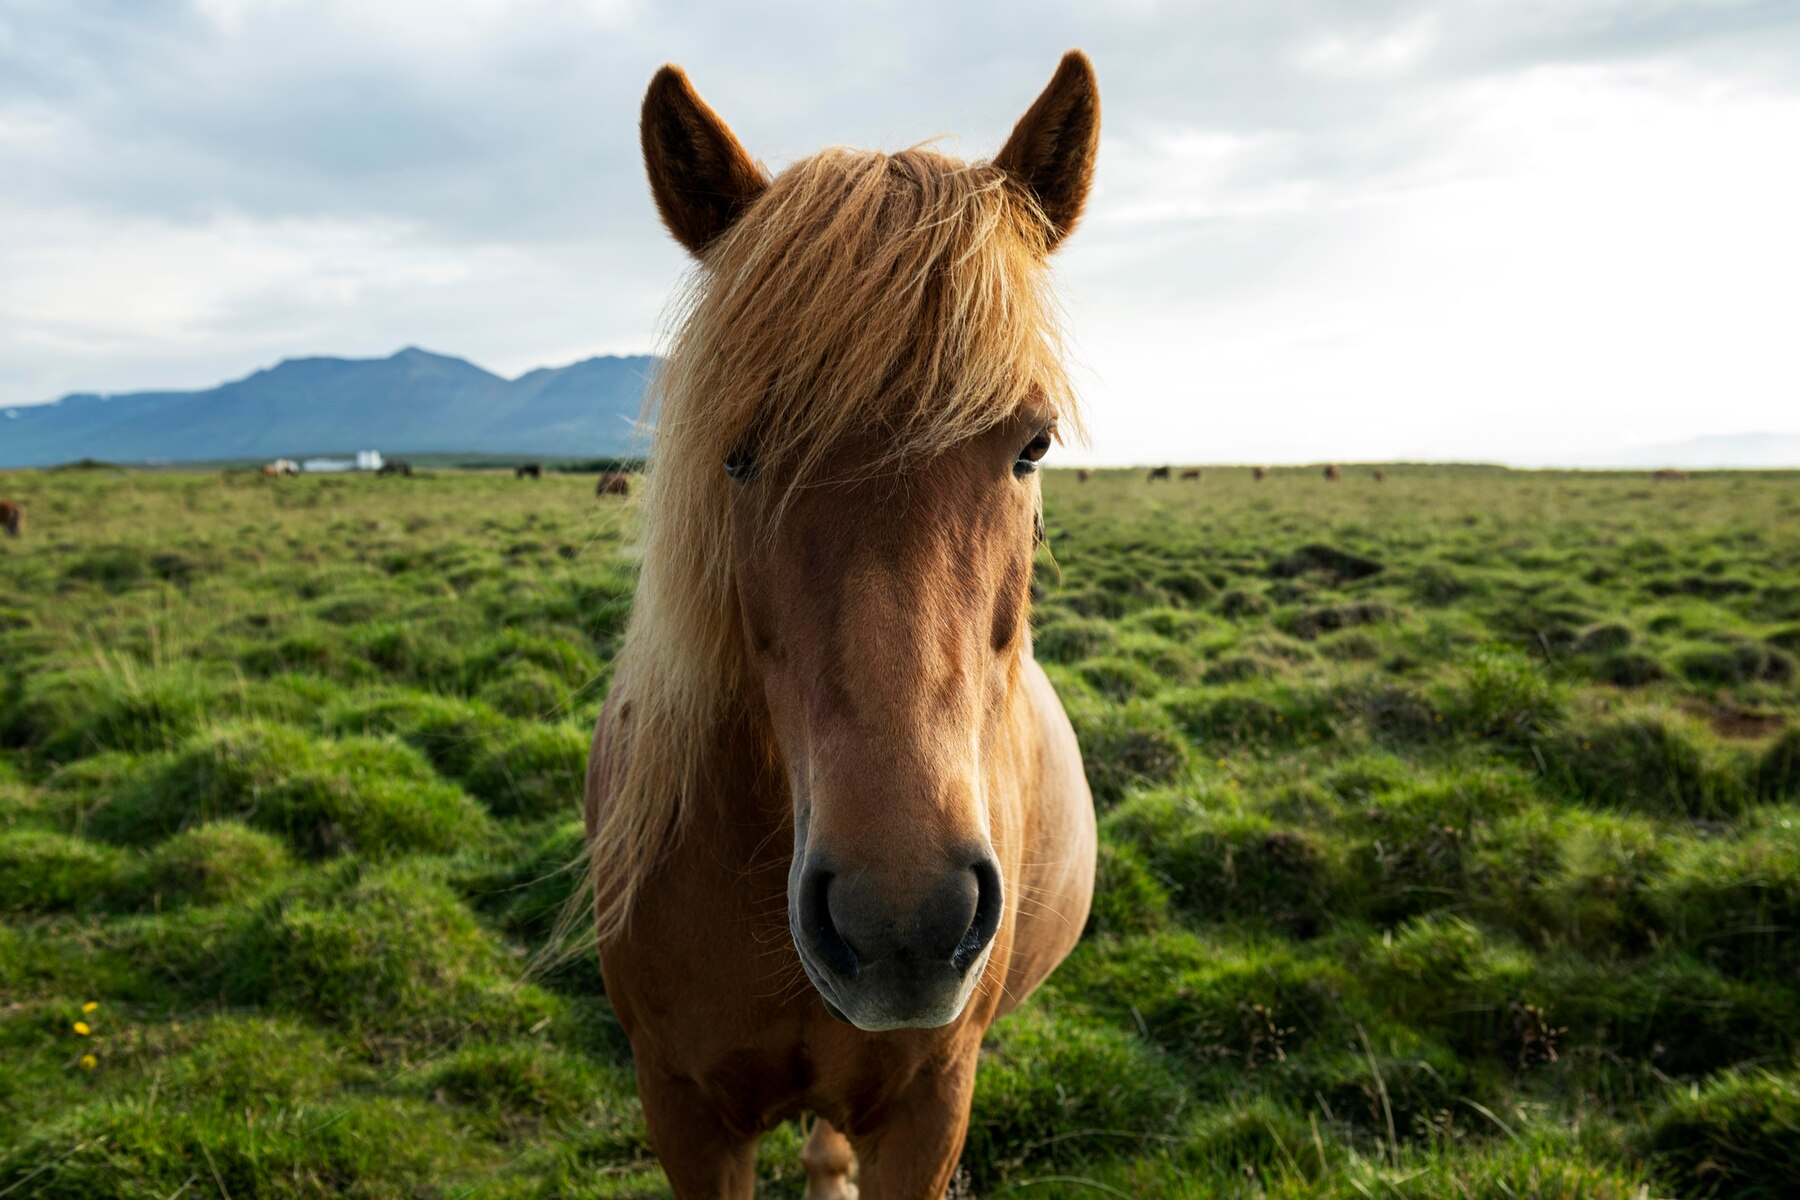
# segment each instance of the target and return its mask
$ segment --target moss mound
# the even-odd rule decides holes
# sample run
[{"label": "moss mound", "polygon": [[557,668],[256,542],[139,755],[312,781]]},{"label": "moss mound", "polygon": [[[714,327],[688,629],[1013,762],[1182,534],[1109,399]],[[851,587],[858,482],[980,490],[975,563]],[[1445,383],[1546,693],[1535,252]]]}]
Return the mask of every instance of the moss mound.
[{"label": "moss mound", "polygon": [[557,1012],[549,996],[521,981],[523,963],[481,927],[449,888],[418,868],[402,866],[367,872],[322,895],[303,890],[272,901],[229,954],[222,973],[222,991],[235,1002],[267,1004],[357,1032],[372,1044],[422,1037],[454,1041],[473,1034],[521,1031]]},{"label": "moss mound", "polygon": [[28,829],[0,833],[0,911],[43,913],[102,907],[118,889],[128,869],[125,856],[117,849],[58,833]]},{"label": "moss mound", "polygon": [[1055,1017],[1037,1008],[1014,1016],[997,1028],[979,1075],[964,1162],[976,1164],[975,1187],[984,1190],[1005,1182],[1010,1173],[1005,1164],[1026,1163],[1038,1167],[1072,1163],[1097,1150],[1115,1150],[1119,1130],[1154,1136],[1176,1128],[1183,1112],[1184,1092],[1168,1066],[1138,1040],[1115,1031]]},{"label": "moss mound", "polygon": [[1800,1080],[1790,1074],[1760,1073],[1724,1075],[1693,1095],[1675,1094],[1653,1118],[1640,1144],[1655,1160],[1658,1174],[1679,1193],[1745,1200],[1774,1200],[1800,1193]]},{"label": "moss mound", "polygon": [[352,851],[383,857],[414,851],[449,852],[481,834],[486,821],[479,808],[458,789],[437,778],[421,755],[397,740],[353,737],[326,742],[280,726],[250,724],[221,727],[198,736],[171,755],[149,778],[93,813],[91,829],[104,840],[145,845],[193,824],[233,817],[285,838],[302,853],[314,855]]},{"label": "moss mound", "polygon": [[494,744],[472,764],[464,783],[495,815],[537,817],[580,813],[590,735],[568,725],[529,725],[517,729]]},{"label": "moss mound", "polygon": [[272,835],[232,821],[216,821],[182,830],[155,846],[146,856],[126,890],[134,906],[157,909],[171,905],[188,904],[205,905],[240,899],[253,894],[280,878],[291,864],[285,845]]}]

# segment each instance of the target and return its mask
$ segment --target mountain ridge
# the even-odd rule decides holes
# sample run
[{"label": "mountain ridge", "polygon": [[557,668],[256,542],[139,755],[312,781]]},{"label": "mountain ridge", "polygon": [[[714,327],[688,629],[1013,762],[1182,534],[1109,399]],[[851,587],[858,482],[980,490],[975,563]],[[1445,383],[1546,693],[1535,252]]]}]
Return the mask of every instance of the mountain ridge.
[{"label": "mountain ridge", "polygon": [[237,379],[196,391],[75,392],[46,404],[0,409],[0,467],[42,466],[85,458],[124,462],[184,461],[303,456],[371,448],[391,453],[479,453],[599,456],[625,454],[637,447],[637,423],[645,387],[658,361],[652,355],[597,356],[559,367],[539,367],[510,380],[459,357],[408,346],[384,358],[361,359],[322,355],[288,358]]}]

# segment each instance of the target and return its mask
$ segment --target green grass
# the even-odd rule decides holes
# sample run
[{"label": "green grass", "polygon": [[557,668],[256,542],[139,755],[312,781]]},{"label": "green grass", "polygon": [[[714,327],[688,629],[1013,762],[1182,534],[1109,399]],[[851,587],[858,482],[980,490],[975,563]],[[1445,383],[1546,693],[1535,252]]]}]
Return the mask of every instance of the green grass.
[{"label": "green grass", "polygon": [[[1049,545],[1034,585],[1036,645],[1080,732],[1103,826],[1099,894],[1082,944],[1037,997],[989,1038],[962,1173],[966,1195],[1045,1197],[1777,1197],[1800,1190],[1800,478],[1713,474],[1661,488],[1636,477],[1402,466],[1327,488],[1314,472],[1209,470],[1202,483],[1146,487],[1136,472],[1046,473]],[[401,480],[99,471],[0,475],[0,491],[31,506],[29,537],[0,543],[0,1195],[660,1197],[624,1044],[588,958],[533,977],[527,968],[572,892],[584,749],[631,601],[633,503],[596,506],[582,478],[443,471]],[[757,1159],[763,1195],[798,1195],[797,1128],[773,1131]]]}]

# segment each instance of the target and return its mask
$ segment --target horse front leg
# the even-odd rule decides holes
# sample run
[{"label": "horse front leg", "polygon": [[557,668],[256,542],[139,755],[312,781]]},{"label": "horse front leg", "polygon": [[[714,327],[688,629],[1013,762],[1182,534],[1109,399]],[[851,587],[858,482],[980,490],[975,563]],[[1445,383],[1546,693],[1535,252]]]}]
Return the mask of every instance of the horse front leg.
[{"label": "horse front leg", "polygon": [[754,1189],[754,1155],[758,1136],[733,1129],[696,1085],[687,1079],[663,1074],[639,1065],[639,1092],[652,1145],[678,1200],[751,1200]]},{"label": "horse front leg", "polygon": [[975,1076],[976,1054],[971,1050],[935,1073],[922,1076],[885,1111],[881,1127],[851,1135],[859,1165],[860,1200],[943,1200],[956,1170],[966,1136]]},{"label": "horse front leg", "polygon": [[859,1200],[859,1190],[853,1179],[857,1170],[857,1161],[849,1141],[825,1119],[816,1118],[801,1151],[801,1158],[808,1179],[804,1200]]}]

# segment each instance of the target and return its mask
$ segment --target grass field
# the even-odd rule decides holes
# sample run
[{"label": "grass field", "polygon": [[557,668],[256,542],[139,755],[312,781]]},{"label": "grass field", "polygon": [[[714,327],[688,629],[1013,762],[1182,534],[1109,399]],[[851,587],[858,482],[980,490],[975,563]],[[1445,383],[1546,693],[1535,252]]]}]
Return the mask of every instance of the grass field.
[{"label": "grass field", "polygon": [[[1036,643],[1080,732],[1102,820],[1101,888],[1087,938],[1042,993],[990,1036],[960,1186],[971,1196],[1772,1197],[1800,1195],[1800,476],[1708,476],[1658,486],[1641,477],[1391,467],[1379,486],[1360,468],[1330,487],[1313,472],[1208,470],[1200,483],[1047,473],[1048,555],[1040,561]],[[28,504],[26,537],[0,543],[0,1197],[664,1196],[596,967],[584,957],[536,978],[525,970],[570,889],[584,748],[632,593],[632,504],[595,505],[591,479],[446,472],[396,479],[75,472],[0,474],[0,493]],[[766,1194],[800,1194],[796,1128],[765,1139]]]}]

